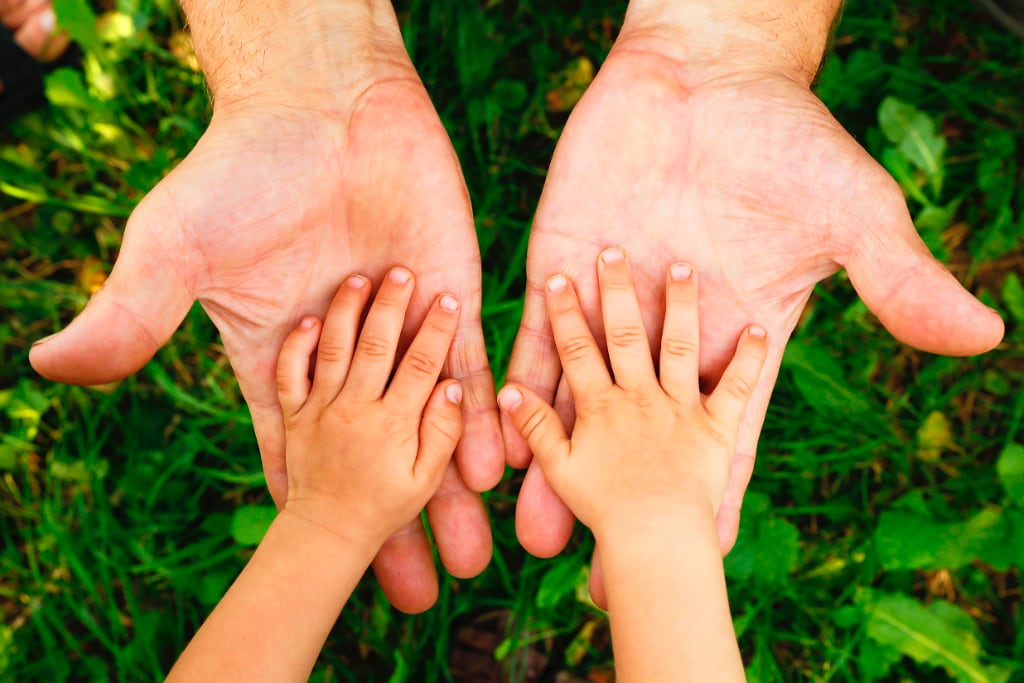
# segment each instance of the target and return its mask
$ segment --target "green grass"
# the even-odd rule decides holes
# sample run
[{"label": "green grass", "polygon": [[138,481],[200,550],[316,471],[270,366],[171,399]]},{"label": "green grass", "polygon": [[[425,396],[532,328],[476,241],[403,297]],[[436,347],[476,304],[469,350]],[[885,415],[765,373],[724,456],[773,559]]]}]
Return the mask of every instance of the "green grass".
[{"label": "green grass", "polygon": [[[946,359],[912,351],[889,337],[840,276],[821,285],[793,339],[766,424],[739,543],[727,562],[734,616],[752,681],[1024,680],[1020,571],[1024,559],[1024,318],[1021,130],[1024,126],[1023,46],[970,4],[914,0],[907,3],[850,3],[818,90],[837,116],[901,180],[924,238],[966,284],[1007,319],[1007,338],[996,351],[980,358]],[[83,69],[50,78],[49,94],[58,105],[24,118],[0,134],[0,641],[0,679],[18,681],[159,679],[252,551],[242,521],[268,504],[248,416],[210,321],[197,309],[144,372],[116,385],[91,389],[55,385],[37,378],[26,363],[29,343],[68,322],[112,265],[130,208],[194,145],[210,113],[200,77],[171,48],[183,25],[172,1],[116,3],[140,30],[88,48]],[[548,94],[583,56],[598,65],[610,46],[622,3],[468,3],[412,0],[399,5],[409,49],[456,145],[472,195],[484,259],[484,324],[495,372],[501,380],[518,321],[528,226],[565,113],[548,110]],[[326,646],[315,681],[470,681],[469,668],[503,669],[507,680],[608,680],[611,658],[605,617],[584,600],[590,541],[581,532],[559,559],[538,561],[517,548],[512,521],[518,475],[512,473],[486,498],[494,521],[495,561],[474,580],[443,579],[437,608],[411,618],[392,611],[371,579],[363,582]],[[927,140],[946,149],[937,168],[914,166],[887,118],[900,103]]]}]

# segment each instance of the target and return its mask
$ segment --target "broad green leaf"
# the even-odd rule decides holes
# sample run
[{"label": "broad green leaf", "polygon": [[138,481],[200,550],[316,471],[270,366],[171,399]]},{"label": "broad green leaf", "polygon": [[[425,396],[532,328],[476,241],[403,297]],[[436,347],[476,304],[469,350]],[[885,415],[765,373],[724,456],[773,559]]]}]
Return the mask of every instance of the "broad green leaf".
[{"label": "broad green leaf", "polygon": [[542,577],[535,599],[535,603],[538,609],[545,610],[556,607],[564,597],[575,591],[584,570],[583,556],[578,555],[560,556],[554,560],[553,565]]},{"label": "broad green leaf", "polygon": [[1000,481],[1009,498],[1017,505],[1024,507],[1024,446],[1016,443],[1012,443],[1005,447],[999,457],[996,464],[996,470]]},{"label": "broad green leaf", "polygon": [[87,0],[53,0],[53,8],[58,20],[59,26],[65,29],[75,41],[88,51],[93,51],[99,49],[101,45],[97,24],[97,16]]},{"label": "broad green leaf", "polygon": [[1003,539],[989,544],[980,550],[979,559],[999,571],[1005,571],[1011,567],[1024,568],[1024,511],[1013,508],[1004,511],[1003,516],[1007,530]]},{"label": "broad green leaf", "polygon": [[1004,302],[1011,316],[1019,323],[1024,323],[1024,287],[1016,273],[1011,271],[1005,278],[1001,293]]},{"label": "broad green leaf", "polygon": [[915,513],[901,510],[885,510],[881,515],[873,539],[877,557],[882,566],[890,570],[915,569],[953,569],[961,567],[978,558],[990,545],[1002,543],[1007,534],[1007,526],[999,508],[985,508],[965,522],[953,523],[936,522]]},{"label": "broad green leaf", "polygon": [[740,529],[736,545],[724,561],[726,575],[731,579],[753,580],[762,584],[783,584],[797,563],[799,551],[799,531],[787,521],[774,516],[770,512],[770,499],[762,494],[751,493],[745,497],[741,518]]},{"label": "broad green leaf", "polygon": [[64,108],[79,109],[92,112],[103,111],[104,105],[89,93],[80,73],[76,70],[68,68],[61,68],[46,76],[45,89],[47,99],[57,107]]},{"label": "broad green leaf", "polygon": [[270,506],[248,505],[237,508],[232,517],[230,529],[231,535],[235,542],[243,546],[254,546],[259,544],[277,514],[276,508]]},{"label": "broad green leaf", "polygon": [[857,416],[871,413],[873,409],[871,402],[861,395],[849,388],[847,374],[837,360],[825,349],[795,339],[787,346],[783,360],[783,366],[789,371],[798,390],[811,407],[818,412],[832,416],[839,415]]},{"label": "broad green leaf", "polygon": [[957,681],[976,683],[999,683],[1008,679],[1011,672],[1007,669],[985,666],[979,661],[980,645],[975,626],[971,618],[952,604],[938,601],[927,607],[906,595],[898,594],[875,593],[874,598],[867,608],[867,633],[874,641],[897,650],[921,664],[942,668]]},{"label": "broad green leaf", "polygon": [[936,124],[928,115],[914,107],[893,97],[887,97],[882,103],[879,110],[879,125],[887,139],[895,145],[913,165],[924,172],[936,198],[941,194],[944,171],[944,158],[946,142],[943,136],[936,132]]}]

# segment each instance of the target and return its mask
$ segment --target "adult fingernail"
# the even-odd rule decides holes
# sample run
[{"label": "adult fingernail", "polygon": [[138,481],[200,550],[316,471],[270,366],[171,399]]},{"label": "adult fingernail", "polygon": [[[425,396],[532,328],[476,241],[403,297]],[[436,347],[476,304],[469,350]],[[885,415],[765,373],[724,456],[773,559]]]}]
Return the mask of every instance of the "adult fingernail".
[{"label": "adult fingernail", "polygon": [[767,337],[767,333],[765,329],[760,326],[755,325],[748,328],[748,334],[753,337],[760,339],[763,339]]},{"label": "adult fingernail", "polygon": [[411,273],[407,269],[398,267],[391,270],[389,276],[392,281],[398,284],[405,284],[411,279]]},{"label": "adult fingernail", "polygon": [[689,265],[678,263],[671,266],[670,271],[670,277],[676,281],[681,281],[689,279],[691,277],[693,270]]},{"label": "adult fingernail", "polygon": [[445,294],[440,299],[440,306],[444,311],[453,312],[457,310],[460,305],[455,297]]},{"label": "adult fingernail", "polygon": [[448,401],[453,404],[458,404],[462,401],[463,392],[461,386],[457,383],[453,383],[446,387],[445,391],[445,395]]},{"label": "adult fingernail", "polygon": [[604,251],[601,256],[602,261],[606,264],[612,264],[621,262],[624,260],[625,256],[624,252],[618,248],[611,248]]},{"label": "adult fingernail", "polygon": [[547,286],[549,291],[554,292],[559,292],[565,289],[568,285],[568,281],[564,275],[558,274],[551,277],[548,281]]},{"label": "adult fingernail", "polygon": [[57,23],[55,14],[51,8],[47,8],[38,16],[38,26],[44,33],[49,34],[53,32],[56,28]]},{"label": "adult fingernail", "polygon": [[502,389],[497,398],[500,407],[505,411],[510,412],[519,406],[523,402],[523,397],[520,391],[514,388],[507,387]]},{"label": "adult fingernail", "polygon": [[46,336],[33,342],[32,346],[35,347],[43,344],[49,340],[55,337],[57,333],[55,333]]},{"label": "adult fingernail", "polygon": [[363,276],[357,275],[351,275],[346,281],[346,285],[352,288],[357,289],[362,289],[366,285],[367,281]]}]

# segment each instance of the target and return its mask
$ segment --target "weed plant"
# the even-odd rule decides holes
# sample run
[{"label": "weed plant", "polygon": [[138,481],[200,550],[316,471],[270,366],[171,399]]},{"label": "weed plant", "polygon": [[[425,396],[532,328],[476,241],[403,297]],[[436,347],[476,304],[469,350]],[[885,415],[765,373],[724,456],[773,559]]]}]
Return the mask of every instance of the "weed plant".
[{"label": "weed plant", "polygon": [[[819,286],[790,344],[767,420],[737,546],[726,562],[736,626],[751,681],[1024,681],[1020,570],[1024,563],[1024,317],[1021,131],[1024,126],[1024,46],[970,2],[850,2],[816,89],[838,118],[900,181],[925,242],[970,289],[1005,316],[1008,334],[998,350],[979,358],[953,359],[921,354],[891,339],[840,275]],[[197,307],[158,356],[135,376],[109,386],[82,388],[52,384],[34,375],[26,361],[30,343],[67,323],[102,283],[117,254],[124,220],[138,199],[191,150],[211,113],[179,11],[172,0],[56,0],[61,17],[85,50],[81,68],[51,73],[46,84],[51,105],[0,132],[0,662],[0,679],[14,681],[158,681],[248,557],[273,512],[263,482],[251,423],[212,324]],[[500,384],[521,311],[527,233],[550,157],[569,108],[612,44],[624,3],[405,1],[398,4],[407,44],[458,150],[472,196],[484,263],[483,316],[493,366]],[[314,681],[612,681],[607,618],[586,599],[590,538],[580,529],[563,555],[551,560],[532,559],[516,544],[512,513],[521,473],[511,472],[486,498],[493,520],[496,553],[489,569],[475,580],[442,579],[439,604],[424,615],[407,617],[392,610],[370,576],[355,593],[316,666]]]}]

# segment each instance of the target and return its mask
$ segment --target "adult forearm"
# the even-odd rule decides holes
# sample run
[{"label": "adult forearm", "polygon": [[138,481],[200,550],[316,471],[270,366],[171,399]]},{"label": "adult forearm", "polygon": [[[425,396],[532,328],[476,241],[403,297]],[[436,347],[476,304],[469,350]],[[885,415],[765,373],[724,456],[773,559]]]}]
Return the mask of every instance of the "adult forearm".
[{"label": "adult forearm", "polygon": [[835,19],[842,3],[836,0],[631,0],[619,42],[649,42],[660,46],[668,55],[684,63],[699,64],[724,74],[731,68],[776,70],[809,85],[818,70]]},{"label": "adult forearm", "polygon": [[348,544],[324,529],[285,512],[278,516],[246,567],[187,647],[167,679],[172,683],[192,681],[252,682],[257,681],[306,681],[326,638],[342,608],[372,559],[374,551]]},{"label": "adult forearm", "polygon": [[335,95],[345,95],[381,70],[412,71],[391,3],[386,0],[237,0],[227,3],[210,0],[183,0],[182,4],[188,19],[198,57],[218,107],[254,97],[281,95],[298,104],[307,99],[325,99]]},{"label": "adult forearm", "polygon": [[602,560],[618,679],[624,683],[647,681],[744,681],[744,673],[730,614],[718,538],[715,532],[713,513],[708,509],[666,526],[663,519],[655,522],[660,527],[652,531],[628,529],[600,534],[597,538]]}]

